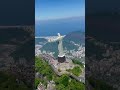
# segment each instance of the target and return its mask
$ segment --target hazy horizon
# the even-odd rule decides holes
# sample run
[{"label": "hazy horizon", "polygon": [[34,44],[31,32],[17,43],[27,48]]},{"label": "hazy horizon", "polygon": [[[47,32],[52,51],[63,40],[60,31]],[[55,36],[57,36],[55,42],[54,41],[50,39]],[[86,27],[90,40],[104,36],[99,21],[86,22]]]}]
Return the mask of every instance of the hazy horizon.
[{"label": "hazy horizon", "polygon": [[85,0],[58,0],[60,1],[52,0],[35,0],[35,20],[42,20],[57,19],[71,17],[85,16]]},{"label": "hazy horizon", "polygon": [[66,34],[70,32],[77,31],[85,31],[85,18],[84,17],[82,18],[74,18],[70,19],[72,18],[69,18],[65,19],[67,18],[63,19],[52,20],[42,21],[36,21],[35,28],[36,26],[35,30],[36,28],[35,36],[47,36],[56,35],[57,33]]},{"label": "hazy horizon", "polygon": [[56,33],[66,34],[73,31],[85,31],[85,0],[62,0],[58,1],[54,0],[36,0],[35,3],[35,36],[50,36],[58,34]]}]

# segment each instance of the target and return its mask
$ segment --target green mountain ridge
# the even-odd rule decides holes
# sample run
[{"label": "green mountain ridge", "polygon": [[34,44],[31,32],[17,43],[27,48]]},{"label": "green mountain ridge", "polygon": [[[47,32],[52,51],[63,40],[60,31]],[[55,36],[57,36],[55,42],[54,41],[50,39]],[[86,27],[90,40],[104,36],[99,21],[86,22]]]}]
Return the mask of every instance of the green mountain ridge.
[{"label": "green mountain ridge", "polygon": [[[65,49],[66,48],[68,50],[74,50],[72,49],[77,50],[78,48],[78,46],[76,46],[72,43],[70,42],[72,41],[76,44],[80,44],[84,45],[85,41],[85,33],[80,31],[74,31],[76,32],[72,32],[68,34],[67,34],[63,40],[63,48]],[[44,45],[43,46],[41,49],[43,52],[43,50],[53,52],[55,52],[55,57],[58,53],[58,51],[57,42],[52,42],[54,43],[47,43]],[[44,39],[44,41],[45,41],[45,40]]]}]

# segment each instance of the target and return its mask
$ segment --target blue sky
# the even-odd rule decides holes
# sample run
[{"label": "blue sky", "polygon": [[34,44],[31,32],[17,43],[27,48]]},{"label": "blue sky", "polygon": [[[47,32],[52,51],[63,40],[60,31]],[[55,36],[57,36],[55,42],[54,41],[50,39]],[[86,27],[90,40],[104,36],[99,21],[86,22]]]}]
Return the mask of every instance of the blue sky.
[{"label": "blue sky", "polygon": [[35,19],[38,20],[44,20],[55,19],[66,18],[71,17],[75,17],[84,16],[85,14],[85,0],[35,0]]}]

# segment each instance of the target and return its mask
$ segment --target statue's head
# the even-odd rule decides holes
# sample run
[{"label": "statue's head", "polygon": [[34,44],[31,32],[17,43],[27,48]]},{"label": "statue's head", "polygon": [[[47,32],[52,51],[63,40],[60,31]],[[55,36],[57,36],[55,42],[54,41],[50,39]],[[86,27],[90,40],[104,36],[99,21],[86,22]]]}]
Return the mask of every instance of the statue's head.
[{"label": "statue's head", "polygon": [[59,38],[61,36],[59,32],[58,34]]}]

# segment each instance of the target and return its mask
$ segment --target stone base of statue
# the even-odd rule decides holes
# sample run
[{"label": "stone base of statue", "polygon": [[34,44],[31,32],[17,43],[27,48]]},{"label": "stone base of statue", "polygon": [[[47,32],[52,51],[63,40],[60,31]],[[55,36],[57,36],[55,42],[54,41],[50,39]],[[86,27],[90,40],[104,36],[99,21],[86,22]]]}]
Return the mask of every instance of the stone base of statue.
[{"label": "stone base of statue", "polygon": [[66,61],[66,60],[65,56],[60,57],[59,55],[58,57],[58,62],[62,63]]}]

